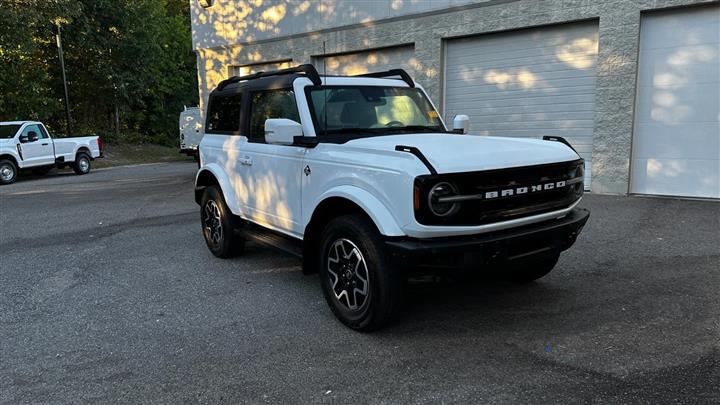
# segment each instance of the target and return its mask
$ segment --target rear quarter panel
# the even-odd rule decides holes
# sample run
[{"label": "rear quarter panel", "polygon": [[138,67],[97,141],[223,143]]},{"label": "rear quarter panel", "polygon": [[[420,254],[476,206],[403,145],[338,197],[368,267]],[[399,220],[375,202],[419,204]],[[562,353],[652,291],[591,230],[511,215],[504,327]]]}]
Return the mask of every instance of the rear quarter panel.
[{"label": "rear quarter panel", "polygon": [[56,157],[63,157],[65,161],[74,161],[78,150],[83,147],[88,149],[92,158],[96,158],[100,156],[100,153],[97,136],[92,136],[88,137],[81,137],[61,138],[53,139]]},{"label": "rear quarter panel", "polygon": [[226,203],[231,212],[240,216],[245,217],[244,209],[247,197],[246,188],[243,183],[239,173],[238,158],[241,142],[240,136],[217,135],[213,134],[206,134],[203,138],[199,149],[202,166],[198,174],[204,170],[210,171],[219,182]]}]

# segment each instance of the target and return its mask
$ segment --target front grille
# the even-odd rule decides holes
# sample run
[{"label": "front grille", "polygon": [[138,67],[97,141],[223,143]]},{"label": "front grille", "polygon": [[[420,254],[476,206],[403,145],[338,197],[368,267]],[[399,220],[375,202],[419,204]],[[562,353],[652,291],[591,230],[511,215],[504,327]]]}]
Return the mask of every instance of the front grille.
[{"label": "front grille", "polygon": [[[583,160],[496,170],[447,174],[418,176],[415,181],[416,193],[419,197],[416,206],[415,217],[418,222],[425,225],[479,225],[524,217],[566,208],[582,196],[583,190]],[[458,204],[449,215],[443,216],[434,215],[430,208],[431,200],[428,196],[432,188],[440,182],[450,183],[455,189],[454,195],[444,196],[439,201]]]}]

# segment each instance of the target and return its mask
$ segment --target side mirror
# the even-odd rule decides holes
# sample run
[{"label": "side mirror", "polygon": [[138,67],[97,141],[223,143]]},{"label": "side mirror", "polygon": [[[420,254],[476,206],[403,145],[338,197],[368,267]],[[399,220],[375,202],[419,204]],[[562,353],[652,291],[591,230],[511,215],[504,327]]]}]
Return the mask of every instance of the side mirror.
[{"label": "side mirror", "polygon": [[23,134],[19,136],[19,142],[22,143],[26,143],[30,140],[28,140],[28,136],[25,134]]},{"label": "side mirror", "polygon": [[460,134],[467,134],[469,130],[470,120],[468,116],[463,114],[455,116],[453,120],[453,132]]},{"label": "side mirror", "polygon": [[302,125],[299,123],[290,119],[280,118],[272,118],[265,121],[265,141],[269,144],[292,145],[296,136],[303,136]]}]

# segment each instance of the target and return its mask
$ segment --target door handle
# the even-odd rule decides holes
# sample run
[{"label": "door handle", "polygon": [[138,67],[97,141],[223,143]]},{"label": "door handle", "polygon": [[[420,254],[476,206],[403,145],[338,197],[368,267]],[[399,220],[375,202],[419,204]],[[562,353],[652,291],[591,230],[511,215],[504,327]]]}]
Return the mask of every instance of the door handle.
[{"label": "door handle", "polygon": [[252,158],[246,156],[246,157],[239,159],[239,160],[242,165],[251,166],[253,162],[252,163]]},{"label": "door handle", "polygon": [[42,143],[42,146],[47,146],[50,144],[46,143]]}]

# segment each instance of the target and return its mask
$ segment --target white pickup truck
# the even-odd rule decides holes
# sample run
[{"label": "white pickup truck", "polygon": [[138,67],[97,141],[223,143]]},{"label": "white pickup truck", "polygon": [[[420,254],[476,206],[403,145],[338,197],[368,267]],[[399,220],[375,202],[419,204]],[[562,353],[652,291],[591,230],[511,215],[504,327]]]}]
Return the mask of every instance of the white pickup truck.
[{"label": "white pickup truck", "polygon": [[102,156],[103,148],[103,141],[97,136],[64,138],[52,139],[42,122],[32,121],[14,121],[10,122],[0,122],[0,185],[10,184],[16,181],[19,170],[32,170],[38,173],[45,173],[54,168],[71,167],[77,175],[88,174],[91,168],[91,161]]},{"label": "white pickup truck", "polygon": [[199,147],[201,167],[196,178],[195,200],[200,204],[202,229],[208,249],[217,257],[228,257],[241,252],[247,238],[301,254],[305,273],[317,272],[325,298],[334,314],[348,327],[365,331],[379,328],[398,313],[406,277],[422,274],[447,274],[455,271],[498,272],[515,282],[531,282],[552,271],[561,253],[572,246],[588,219],[589,211],[578,207],[583,194],[584,161],[563,138],[524,139],[466,135],[469,117],[458,115],[449,131],[424,91],[406,72],[399,69],[351,77],[321,76],[311,64],[294,68],[231,78],[221,82],[209,97],[205,134]]}]

